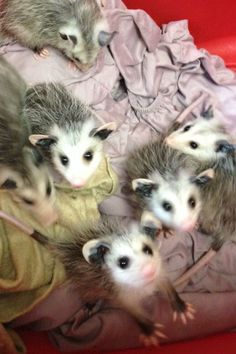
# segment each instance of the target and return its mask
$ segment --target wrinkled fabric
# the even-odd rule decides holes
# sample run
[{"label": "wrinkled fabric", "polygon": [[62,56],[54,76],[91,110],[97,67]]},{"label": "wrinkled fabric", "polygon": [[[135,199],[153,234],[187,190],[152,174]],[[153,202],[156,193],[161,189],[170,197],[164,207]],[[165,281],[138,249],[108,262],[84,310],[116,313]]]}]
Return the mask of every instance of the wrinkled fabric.
[{"label": "wrinkled fabric", "polygon": [[[123,188],[126,183],[124,170],[127,154],[135,148],[157,137],[160,133],[164,132],[175,118],[202,95],[215,102],[217,114],[230,132],[236,133],[235,115],[236,109],[236,74],[226,68],[222,59],[196,47],[188,30],[187,20],[171,22],[159,28],[143,10],[127,10],[120,0],[103,1],[103,9],[112,30],[117,32],[108,48],[103,48],[95,66],[86,73],[69,69],[67,59],[56,50],[49,48],[50,56],[46,59],[34,59],[32,51],[15,43],[0,47],[0,53],[17,68],[29,85],[44,81],[55,81],[64,83],[71,92],[93,108],[104,122],[116,121],[118,128],[107,140],[105,147],[111,163],[119,178],[118,191],[111,197],[102,202],[100,209],[104,214],[131,217],[133,212]],[[114,309],[106,305],[93,316],[87,316],[84,305],[73,301],[77,296],[72,289],[67,289],[62,318],[55,309],[47,318],[46,314],[57,297],[59,304],[62,294],[55,292],[53,297],[48,297],[40,307],[36,306],[31,312],[17,319],[16,324],[32,325],[37,330],[57,328],[51,332],[51,337],[55,345],[64,350],[74,350],[88,348],[113,349],[137,346],[139,331],[137,326],[128,314],[120,310]],[[186,299],[194,304],[197,310],[196,319],[186,326],[172,324],[170,306],[161,300],[155,304],[155,314],[157,321],[165,324],[165,331],[170,340],[177,340],[233,328],[236,324],[236,318],[232,310],[236,305],[235,253],[236,245],[230,242],[224,245],[211,262],[194,275],[190,282],[178,289]],[[193,264],[210,247],[210,239],[198,233],[178,235],[162,242],[161,252],[170,278],[174,280]],[[206,100],[194,108],[193,114],[201,112]]]}]

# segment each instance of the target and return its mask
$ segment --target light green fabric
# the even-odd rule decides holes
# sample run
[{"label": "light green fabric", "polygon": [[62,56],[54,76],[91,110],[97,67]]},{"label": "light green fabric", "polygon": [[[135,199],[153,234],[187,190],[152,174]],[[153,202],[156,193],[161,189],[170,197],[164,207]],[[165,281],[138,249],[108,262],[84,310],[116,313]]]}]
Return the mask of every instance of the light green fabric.
[{"label": "light green fabric", "polygon": [[[0,322],[2,323],[10,321],[32,309],[37,303],[41,301],[56,287],[63,283],[65,279],[64,269],[61,263],[44,247],[34,240],[0,218]],[[49,237],[60,239],[67,237],[68,230],[96,221],[100,216],[98,209],[98,205],[104,198],[109,196],[115,191],[117,184],[117,179],[114,173],[110,168],[108,159],[104,158],[96,172],[89,182],[86,188],[77,190],[73,190],[67,186],[56,186],[56,207],[58,211],[59,219],[57,223],[51,227],[45,228],[39,225],[34,218],[13,202],[8,192],[1,193],[0,198],[0,209],[18,218]]]}]

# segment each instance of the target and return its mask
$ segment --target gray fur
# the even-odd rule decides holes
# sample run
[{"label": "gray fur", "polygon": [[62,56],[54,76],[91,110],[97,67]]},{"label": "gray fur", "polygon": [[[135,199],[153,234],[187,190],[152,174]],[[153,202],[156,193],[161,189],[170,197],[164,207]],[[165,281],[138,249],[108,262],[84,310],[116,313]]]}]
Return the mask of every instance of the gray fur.
[{"label": "gray fur", "polygon": [[33,134],[49,134],[51,128],[55,124],[60,128],[69,133],[73,131],[78,133],[86,119],[94,118],[90,110],[79,100],[72,96],[62,84],[58,84],[48,83],[50,84],[42,83],[34,86],[27,91],[25,108],[24,109],[24,113],[26,117],[30,122]]},{"label": "gray fur", "polygon": [[[130,231],[130,226],[125,225],[122,220],[115,218],[107,218],[103,217],[99,222],[83,230],[79,229],[73,236],[66,238],[70,241],[59,242],[50,240],[36,232],[32,235],[36,240],[50,248],[59,258],[62,262],[65,268],[68,279],[78,288],[78,292],[83,302],[94,304],[98,299],[108,300],[126,310],[136,319],[141,328],[146,334],[151,335],[154,330],[154,324],[143,307],[143,303],[146,297],[144,289],[132,284],[132,275],[130,275],[130,286],[121,285],[113,279],[112,271],[107,264],[107,256],[105,253],[103,262],[88,263],[83,256],[82,251],[84,244],[90,240],[97,239],[107,245],[110,245],[112,253],[114,243],[118,241],[124,245],[124,249],[133,247],[132,243],[135,239],[136,247],[139,243],[140,250],[135,249],[135,257],[139,258],[142,252],[143,242],[149,246],[153,251],[153,257],[158,257],[158,245],[149,234],[145,234],[137,223],[136,225],[137,232],[135,234]],[[153,281],[156,286],[155,289],[151,295],[155,295],[157,291],[162,291],[168,298],[174,310],[180,313],[184,313],[186,309],[186,305],[180,298],[164,274],[164,271],[160,269],[157,277]],[[113,255],[114,261],[113,267],[118,267],[115,255]],[[129,255],[124,252],[123,256]]]},{"label": "gray fur", "polygon": [[[76,61],[77,59],[83,64],[90,64],[92,65],[98,54],[101,47],[99,43],[98,33],[96,33],[96,25],[104,20],[100,8],[95,0],[50,0],[46,1],[40,0],[3,0],[1,17],[0,18],[0,31],[6,36],[11,37],[17,40],[22,44],[34,50],[39,50],[48,45],[59,49],[71,59]],[[60,32],[64,28],[73,28],[73,31],[79,31],[81,39],[76,36],[76,44],[73,41],[61,39]],[[82,48],[85,57],[77,57],[76,50],[74,53],[75,44]]]},{"label": "gray fur", "polygon": [[[52,182],[45,164],[42,157],[36,149],[29,144],[28,137],[31,131],[29,123],[25,118],[23,108],[25,103],[26,85],[24,81],[10,64],[0,56],[0,153],[0,188],[5,188],[9,190],[17,201],[21,203],[28,209],[35,213],[36,217],[41,218],[45,221],[55,216],[52,206],[53,201],[52,196]],[[43,215],[42,207],[44,207],[46,214]],[[46,192],[51,189],[50,193]]]},{"label": "gray fur", "polygon": [[24,81],[10,64],[6,62],[4,58],[0,56],[0,135],[0,164],[13,168],[17,171],[21,171],[22,174],[25,173],[24,166],[24,158],[22,152],[24,145],[28,143],[28,136],[30,133],[30,127],[23,115],[23,107],[25,99],[26,85]]},{"label": "gray fur", "polygon": [[224,242],[228,239],[236,241],[236,164],[235,157],[230,156],[224,159],[220,159],[215,168],[215,177],[209,185],[204,186],[202,190],[203,202],[203,206],[199,221],[200,229],[207,234],[211,235],[213,239],[212,247],[216,250],[220,248]]},{"label": "gray fur", "polygon": [[[162,176],[170,182],[178,180],[178,171],[186,168],[196,174],[209,168],[213,168],[215,172],[214,177],[209,184],[202,185],[200,190],[201,194],[201,210],[199,216],[199,227],[201,231],[212,237],[213,240],[212,247],[218,250],[226,239],[236,240],[236,163],[234,154],[229,154],[224,158],[218,160],[206,161],[203,162],[170,147],[163,143],[162,138],[160,140],[149,144],[131,154],[127,163],[127,171],[130,179],[141,178],[147,178],[148,174],[151,173],[157,169]],[[141,208],[146,208],[147,202],[142,198],[138,200]]]}]

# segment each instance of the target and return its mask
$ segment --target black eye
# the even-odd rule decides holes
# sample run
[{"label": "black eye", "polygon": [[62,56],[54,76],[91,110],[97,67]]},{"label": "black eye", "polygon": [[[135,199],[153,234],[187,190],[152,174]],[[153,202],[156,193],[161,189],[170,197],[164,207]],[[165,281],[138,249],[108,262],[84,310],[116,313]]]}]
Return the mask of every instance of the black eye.
[{"label": "black eye", "polygon": [[188,201],[189,206],[193,209],[194,209],[196,205],[196,201],[194,197],[190,197]]},{"label": "black eye", "polygon": [[46,195],[49,196],[51,195],[52,189],[50,183],[48,183],[46,190]]},{"label": "black eye", "polygon": [[186,132],[190,130],[191,126],[192,125],[188,125],[184,127],[183,132]]},{"label": "black eye", "polygon": [[172,209],[172,205],[168,202],[164,202],[163,201],[162,206],[165,211],[171,211]]},{"label": "black eye", "polygon": [[83,156],[85,160],[90,161],[92,160],[93,156],[93,152],[92,151],[88,151],[86,152],[85,152]]},{"label": "black eye", "polygon": [[153,255],[153,251],[152,250],[148,245],[144,245],[142,249],[143,253],[147,254],[148,255]]},{"label": "black eye", "polygon": [[26,204],[30,205],[34,205],[34,202],[31,200],[26,198],[22,198],[22,199]]},{"label": "black eye", "polygon": [[128,257],[125,256],[118,259],[118,266],[123,269],[124,269],[128,268],[130,261]]},{"label": "black eye", "polygon": [[59,32],[60,37],[64,40],[68,40],[68,36],[66,34],[62,33]]},{"label": "black eye", "polygon": [[60,160],[62,164],[62,165],[66,166],[67,165],[69,161],[68,157],[64,155],[60,155]]},{"label": "black eye", "polygon": [[189,144],[192,149],[197,149],[198,148],[198,144],[195,142],[191,141],[190,144]]}]

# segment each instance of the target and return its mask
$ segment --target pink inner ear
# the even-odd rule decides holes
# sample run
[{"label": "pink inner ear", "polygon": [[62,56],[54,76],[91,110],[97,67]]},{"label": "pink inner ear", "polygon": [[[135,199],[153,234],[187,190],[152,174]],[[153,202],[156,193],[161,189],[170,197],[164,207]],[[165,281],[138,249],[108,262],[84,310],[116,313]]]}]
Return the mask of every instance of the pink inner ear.
[{"label": "pink inner ear", "polygon": [[112,131],[116,129],[117,128],[117,124],[114,122],[111,122],[107,123],[97,128],[96,131],[97,132],[101,130],[107,129],[108,130],[112,130]]},{"label": "pink inner ear", "polygon": [[48,139],[51,137],[48,135],[39,135],[41,134],[35,135],[34,134],[29,136],[29,140],[32,145],[36,145],[39,140],[44,139]]}]

